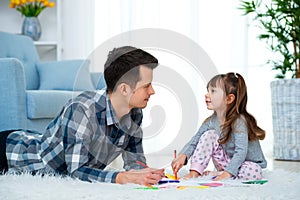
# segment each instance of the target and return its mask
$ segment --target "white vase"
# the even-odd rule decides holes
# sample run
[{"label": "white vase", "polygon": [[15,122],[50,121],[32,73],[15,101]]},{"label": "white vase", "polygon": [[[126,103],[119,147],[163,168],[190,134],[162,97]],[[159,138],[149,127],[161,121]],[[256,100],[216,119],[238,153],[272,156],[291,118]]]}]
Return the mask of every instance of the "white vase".
[{"label": "white vase", "polygon": [[292,79],[288,79],[278,80],[271,82],[272,106],[273,133],[274,138],[273,155],[274,159],[287,160],[300,160],[300,78],[296,78]]}]

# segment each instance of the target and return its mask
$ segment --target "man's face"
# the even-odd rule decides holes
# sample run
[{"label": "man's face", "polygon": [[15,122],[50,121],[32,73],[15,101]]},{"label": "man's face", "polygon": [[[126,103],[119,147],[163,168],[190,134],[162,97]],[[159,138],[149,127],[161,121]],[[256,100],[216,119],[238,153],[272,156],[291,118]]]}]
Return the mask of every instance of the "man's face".
[{"label": "man's face", "polygon": [[129,100],[129,105],[130,109],[135,108],[144,108],[147,106],[147,102],[148,102],[151,95],[155,94],[155,92],[152,86],[153,72],[153,70],[152,69],[142,65],[140,67],[140,81],[138,81],[135,88],[132,92],[132,95]]}]

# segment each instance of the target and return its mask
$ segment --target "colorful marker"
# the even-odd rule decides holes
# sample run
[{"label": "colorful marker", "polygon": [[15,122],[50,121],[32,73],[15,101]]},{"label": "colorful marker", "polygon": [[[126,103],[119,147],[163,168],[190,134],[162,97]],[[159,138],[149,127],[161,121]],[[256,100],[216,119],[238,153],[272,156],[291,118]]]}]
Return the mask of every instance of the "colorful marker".
[{"label": "colorful marker", "polygon": [[175,180],[175,176],[167,173],[165,174],[166,178],[170,179]]},{"label": "colorful marker", "polygon": [[268,180],[251,180],[242,182],[244,184],[263,184],[268,182]]},{"label": "colorful marker", "polygon": [[143,190],[157,190],[160,188],[156,187],[139,187],[134,189]]},{"label": "colorful marker", "polygon": [[158,184],[174,183],[178,183],[181,181],[177,180],[160,180],[159,179]]},{"label": "colorful marker", "polygon": [[[175,179],[176,180],[178,180],[177,173],[178,172],[174,173]],[[176,159],[177,155],[175,154],[177,154],[175,149],[174,151],[174,159]]]},{"label": "colorful marker", "polygon": [[145,168],[149,168],[146,164],[142,162],[137,160],[136,163],[140,165]]}]

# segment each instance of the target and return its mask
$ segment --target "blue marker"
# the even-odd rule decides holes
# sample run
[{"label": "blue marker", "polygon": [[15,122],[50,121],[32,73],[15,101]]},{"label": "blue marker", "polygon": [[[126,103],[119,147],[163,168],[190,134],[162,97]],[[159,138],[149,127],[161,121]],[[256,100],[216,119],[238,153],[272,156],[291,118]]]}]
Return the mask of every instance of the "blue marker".
[{"label": "blue marker", "polygon": [[160,184],[173,183],[178,183],[181,181],[177,180],[161,180],[157,183]]}]

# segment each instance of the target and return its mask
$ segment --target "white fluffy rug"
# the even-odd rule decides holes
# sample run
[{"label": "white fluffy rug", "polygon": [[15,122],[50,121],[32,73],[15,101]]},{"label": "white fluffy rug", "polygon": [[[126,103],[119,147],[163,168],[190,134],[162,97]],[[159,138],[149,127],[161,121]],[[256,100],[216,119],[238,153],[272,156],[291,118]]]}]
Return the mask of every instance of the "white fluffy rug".
[{"label": "white fluffy rug", "polygon": [[[32,200],[49,199],[59,200],[64,199],[76,200],[78,199],[95,200],[110,199],[108,200],[151,199],[151,200],[164,199],[172,200],[179,199],[198,199],[218,199],[256,199],[283,199],[285,200],[300,199],[300,173],[296,173],[279,170],[274,171],[264,171],[264,177],[268,182],[262,185],[241,185],[239,181],[234,180],[229,181],[231,186],[212,187],[204,189],[197,189],[191,188],[180,190],[173,188],[154,190],[147,190],[135,189],[140,186],[129,184],[125,185],[98,183],[90,183],[68,178],[31,176],[26,174],[22,175],[8,175],[0,176],[0,200],[11,199],[28,199]],[[203,178],[198,178],[197,181],[203,181]]]}]

